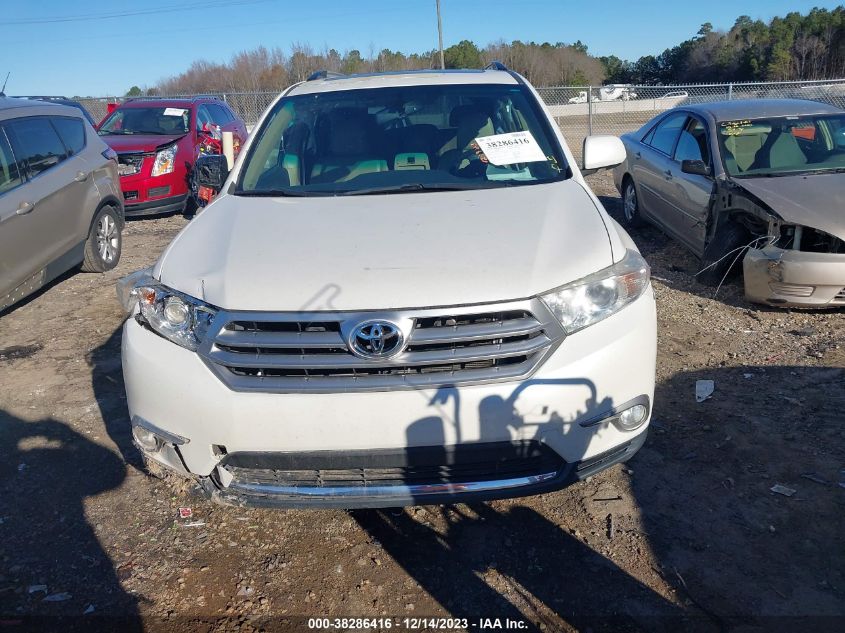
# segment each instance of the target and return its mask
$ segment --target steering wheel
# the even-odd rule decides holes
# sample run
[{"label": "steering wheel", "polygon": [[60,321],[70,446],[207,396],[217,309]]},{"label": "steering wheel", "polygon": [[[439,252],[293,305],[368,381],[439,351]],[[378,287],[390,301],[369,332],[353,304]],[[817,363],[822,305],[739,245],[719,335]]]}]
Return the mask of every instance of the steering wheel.
[{"label": "steering wheel", "polygon": [[[486,172],[488,162],[482,161],[478,153],[471,149],[463,151],[453,165],[449,170],[451,174],[459,177],[470,178],[477,178],[483,176]],[[460,166],[466,161],[468,163],[465,167]]]}]

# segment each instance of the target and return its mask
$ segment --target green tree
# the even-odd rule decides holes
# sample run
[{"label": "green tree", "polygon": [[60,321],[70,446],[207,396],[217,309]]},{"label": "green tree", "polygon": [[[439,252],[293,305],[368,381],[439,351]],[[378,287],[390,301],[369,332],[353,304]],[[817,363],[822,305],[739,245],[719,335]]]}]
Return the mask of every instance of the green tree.
[{"label": "green tree", "polygon": [[473,42],[468,40],[464,40],[444,50],[444,60],[447,68],[480,68],[482,65],[482,59],[481,52]]},{"label": "green tree", "polygon": [[143,91],[137,85],[133,85],[125,94],[126,97],[138,97],[143,95]]}]

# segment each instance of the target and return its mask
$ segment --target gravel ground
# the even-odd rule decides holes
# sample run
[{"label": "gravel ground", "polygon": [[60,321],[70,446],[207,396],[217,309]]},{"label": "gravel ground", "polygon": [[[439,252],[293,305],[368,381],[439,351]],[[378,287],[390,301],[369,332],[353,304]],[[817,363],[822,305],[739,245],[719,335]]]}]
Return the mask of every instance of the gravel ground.
[{"label": "gravel ground", "polygon": [[[658,382],[653,425],[647,444],[634,459],[557,494],[468,506],[411,508],[401,511],[284,511],[220,507],[195,496],[190,485],[149,477],[131,443],[120,366],[121,311],[113,287],[120,276],[150,264],[186,221],[178,216],[129,222],[119,269],[103,275],[70,274],[0,317],[0,630],[72,629],[207,631],[306,630],[305,616],[512,617],[544,631],[842,630],[845,605],[845,560],[843,556],[845,361],[845,313],[771,310],[745,303],[739,282],[730,282],[717,294],[691,280],[698,261],[654,228],[633,235],[652,266],[659,318]],[[608,174],[589,178],[608,209],[616,215],[621,204]],[[716,391],[705,403],[694,402],[695,380],[715,379]],[[777,483],[797,491],[788,497],[769,491]],[[179,507],[191,507],[192,517],[179,518]]]}]

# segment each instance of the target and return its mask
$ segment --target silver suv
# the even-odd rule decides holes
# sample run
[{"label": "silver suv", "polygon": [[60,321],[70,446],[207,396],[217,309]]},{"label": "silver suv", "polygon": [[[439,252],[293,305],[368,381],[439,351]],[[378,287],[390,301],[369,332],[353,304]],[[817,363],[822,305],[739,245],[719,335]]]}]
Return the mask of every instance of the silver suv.
[{"label": "silver suv", "polygon": [[114,268],[119,261],[124,217],[115,153],[99,137],[77,108],[4,97],[0,94],[0,311],[8,307],[80,263],[84,271],[101,272]]}]

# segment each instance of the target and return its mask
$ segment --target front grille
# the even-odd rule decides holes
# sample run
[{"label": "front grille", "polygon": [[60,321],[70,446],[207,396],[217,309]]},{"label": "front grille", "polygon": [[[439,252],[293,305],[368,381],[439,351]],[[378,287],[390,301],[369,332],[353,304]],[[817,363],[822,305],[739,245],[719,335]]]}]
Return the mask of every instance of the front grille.
[{"label": "front grille", "polygon": [[409,447],[400,452],[374,450],[370,451],[345,451],[341,453],[326,451],[296,454],[288,453],[234,453],[226,456],[220,464],[232,477],[235,485],[323,488],[333,487],[404,486],[455,484],[536,476],[559,472],[567,463],[556,453],[545,445],[535,441],[480,443],[451,446]]},{"label": "front grille", "polygon": [[[529,375],[563,336],[563,330],[538,299],[501,305],[402,311],[390,313],[218,313],[200,353],[209,365],[230,388],[239,391],[316,391],[387,390],[399,388],[417,388],[518,379]],[[381,319],[400,325],[406,341],[402,352],[391,358],[362,358],[352,352],[348,343],[349,333],[359,324],[374,319]]]},{"label": "front grille", "polygon": [[171,187],[168,185],[166,186],[155,187],[148,189],[147,194],[148,197],[152,198],[169,195],[170,193]]},{"label": "front grille", "polygon": [[836,294],[833,300],[834,303],[845,303],[845,288],[843,288]]},{"label": "front grille", "polygon": [[123,153],[118,155],[118,172],[120,176],[127,176],[136,174],[140,172],[142,167],[145,154],[143,153]]}]

